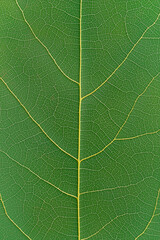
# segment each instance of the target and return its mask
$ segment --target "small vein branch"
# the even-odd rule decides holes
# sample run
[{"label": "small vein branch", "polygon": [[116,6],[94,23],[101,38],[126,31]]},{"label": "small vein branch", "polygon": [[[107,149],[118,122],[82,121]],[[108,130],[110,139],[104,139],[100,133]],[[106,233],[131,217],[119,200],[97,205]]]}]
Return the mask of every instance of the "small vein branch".
[{"label": "small vein branch", "polygon": [[[126,118],[126,119],[118,131],[113,140],[106,145],[103,149],[98,152],[87,157],[82,159],[81,161],[83,161],[95,156],[101,153],[102,152],[108,147],[115,141],[120,140],[126,140],[130,138],[122,139],[124,138],[119,139],[121,138],[117,138],[117,137],[128,120],[130,116],[133,111],[138,100],[147,90],[156,77],[158,77],[159,73],[157,75],[152,78],[152,79],[141,94],[139,94],[134,103],[131,109]],[[148,135],[151,134],[157,133],[160,131],[158,130],[155,132],[149,133],[145,133],[138,136],[133,137],[130,139],[136,138],[142,136],[144,136],[148,134]]]},{"label": "small vein branch", "polygon": [[154,217],[159,216],[160,216],[160,213],[158,213],[154,215]]},{"label": "small vein branch", "polygon": [[144,37],[143,39],[155,40],[159,40],[160,38],[160,37]]},{"label": "small vein branch", "polygon": [[94,93],[104,85],[117,71],[126,61],[135,48],[142,39],[147,31],[153,26],[155,25],[159,18],[160,14],[160,13],[159,13],[155,21],[148,27],[146,29],[138,40],[133,46],[129,52],[124,59],[118,66],[105,81],[96,88],[93,91],[82,97],[82,100],[91,95]]},{"label": "small vein branch", "polygon": [[149,83],[141,94],[139,94],[134,103],[125,121],[121,127],[120,128],[118,132],[115,137],[115,141],[117,138],[117,137],[124,126],[128,120],[135,107],[136,104],[139,99],[147,90],[154,80],[154,79],[158,77],[159,73],[157,75],[153,77]]},{"label": "small vein branch", "polygon": [[117,216],[111,220],[111,221],[107,223],[101,228],[96,232],[93,234],[87,237],[82,239],[82,240],[86,240],[96,235],[101,231],[107,226],[113,222],[117,219],[124,216],[128,215],[130,215],[126,213],[118,216]]},{"label": "small vein branch", "polygon": [[152,221],[155,216],[159,214],[155,214],[157,207],[158,202],[160,194],[160,190],[159,188],[158,192],[155,205],[154,210],[152,216],[147,225],[143,231],[144,232],[142,232],[134,239],[136,240],[144,234],[148,228]]},{"label": "small vein branch", "polygon": [[63,152],[74,159],[77,160],[77,158],[76,158],[69,153],[67,152],[63,149],[54,141],[49,136],[44,130],[38,122],[34,119],[26,108],[21,102],[11,89],[9,87],[7,83],[0,77],[0,80],[4,83],[6,87],[9,91],[19,103],[31,119],[40,129],[51,142],[56,146]]},{"label": "small vein branch", "polygon": [[18,230],[30,240],[32,240],[19,226],[11,219],[7,212],[6,208],[4,204],[4,201],[2,200],[2,196],[0,193],[0,200],[2,204],[5,214],[10,221],[18,228]]},{"label": "small vein branch", "polygon": [[145,181],[145,180],[150,178],[151,177],[147,177],[143,179],[142,180],[135,183],[132,183],[128,185],[125,185],[113,187],[101,189],[94,190],[83,192],[82,191],[80,195],[82,195],[96,193],[107,191],[112,191],[116,190],[123,189],[131,187],[136,186],[141,183]]},{"label": "small vein branch", "polygon": [[148,135],[150,135],[158,133],[160,130],[160,129],[157,130],[153,132],[150,132],[139,135],[131,137],[125,138],[116,138],[116,141],[122,141],[135,139],[141,137]]},{"label": "small vein branch", "polygon": [[41,40],[37,37],[32,28],[26,19],[26,18],[22,9],[19,4],[17,0],[16,1],[16,3],[18,7],[22,14],[24,20],[26,24],[27,24],[36,40],[44,47],[48,54],[54,62],[57,67],[63,75],[71,81],[79,85],[79,83],[71,78],[66,74],[64,72],[57,63],[56,61],[48,49]]},{"label": "small vein branch", "polygon": [[0,150],[0,152],[4,154],[11,160],[20,166],[24,168],[34,175],[35,176],[44,182],[52,186],[64,194],[77,199],[77,198],[76,196],[66,192],[62,190],[58,187],[50,182],[41,177],[37,174],[31,170],[31,169],[24,165],[20,163],[14,159],[9,155],[5,152]]},{"label": "small vein branch", "polygon": [[[158,202],[160,194],[160,189],[158,190],[158,194],[157,196],[155,205],[153,213],[151,218],[147,225],[142,233],[138,235],[135,239],[136,240],[145,233],[145,232],[151,223],[155,215],[156,216],[160,214],[155,214],[157,207]],[[96,235],[101,231],[108,225],[113,222],[120,217],[122,217],[130,214],[128,213],[127,213],[117,216],[111,220],[111,221],[107,223],[96,232],[93,234],[87,237],[82,239],[82,240],[86,240]]]}]

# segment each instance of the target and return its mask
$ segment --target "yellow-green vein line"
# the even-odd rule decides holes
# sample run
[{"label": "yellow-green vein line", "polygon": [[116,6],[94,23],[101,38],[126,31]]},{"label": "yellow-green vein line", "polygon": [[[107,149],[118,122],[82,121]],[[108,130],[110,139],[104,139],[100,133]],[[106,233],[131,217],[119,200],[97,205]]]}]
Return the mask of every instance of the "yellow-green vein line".
[{"label": "yellow-green vein line", "polygon": [[134,136],[125,138],[117,138],[114,140],[118,141],[122,141],[135,139],[141,137],[148,135],[152,135],[158,133],[160,130],[159,128],[158,130],[151,132],[144,133],[139,135]]},{"label": "yellow-green vein line", "polygon": [[126,61],[135,48],[144,36],[147,31],[153,26],[155,25],[159,18],[160,14],[160,13],[159,13],[155,21],[148,27],[146,29],[138,40],[133,46],[129,52],[124,59],[118,66],[110,75],[106,80],[91,92],[86,95],[82,97],[82,100],[91,95],[94,93],[104,85],[117,71]]},{"label": "yellow-green vein line", "polygon": [[80,2],[80,30],[80,57],[79,74],[79,124],[78,141],[78,178],[77,195],[77,199],[78,221],[78,240],[82,239],[81,238],[80,229],[80,162],[81,164],[80,157],[80,152],[81,136],[81,104],[82,100],[81,95],[81,76],[82,60],[82,29],[82,0]]},{"label": "yellow-green vein line", "polygon": [[18,230],[30,240],[32,240],[18,225],[12,220],[8,214],[3,200],[2,201],[2,196],[0,193],[0,200],[2,204],[5,214],[7,217],[13,224],[14,225],[18,228]]},{"label": "yellow-green vein line", "polygon": [[[147,90],[156,77],[160,74],[158,73],[157,75],[152,78],[152,79],[146,87],[141,94],[139,94],[135,101],[134,102],[134,103],[131,109],[126,118],[126,119],[118,131],[113,140],[106,145],[103,149],[96,153],[82,159],[81,161],[83,161],[95,156],[101,153],[102,152],[114,142],[114,141],[119,140],[117,137],[124,126],[128,120],[130,116],[133,111],[138,100]],[[146,135],[148,134],[144,134],[142,135]]]},{"label": "yellow-green vein line", "polygon": [[128,185],[125,185],[113,187],[101,189],[94,190],[83,192],[82,191],[80,195],[90,194],[102,192],[108,191],[112,191],[122,189],[129,188],[135,186],[136,186],[141,183],[145,182],[146,179],[150,179],[152,177],[147,177],[143,179],[142,180],[135,183],[132,183]]},{"label": "yellow-green vein line", "polygon": [[82,239],[82,240],[86,240],[90,238],[95,236],[96,235],[101,231],[107,226],[113,222],[117,219],[124,216],[128,215],[130,214],[127,213],[117,216],[107,223],[96,232],[91,235],[87,237]]},{"label": "yellow-green vein line", "polygon": [[155,215],[156,210],[159,198],[160,193],[160,189],[159,188],[158,192],[155,205],[153,213],[151,218],[144,230],[134,239],[136,240],[144,234],[148,228],[152,221]]},{"label": "yellow-green vein line", "polygon": [[7,83],[0,77],[0,80],[4,83],[6,87],[9,91],[19,103],[31,119],[40,129],[51,142],[56,146],[63,152],[77,161],[77,158],[76,158],[69,153],[64,150],[55,142],[50,138],[52,137],[49,137],[49,136],[43,129],[38,122],[34,119],[26,108],[21,102],[11,89],[9,87]]},{"label": "yellow-green vein line", "polygon": [[36,173],[26,166],[20,163],[13,158],[8,154],[5,152],[0,150],[0,152],[6,155],[9,159],[17,164],[22,167],[29,171],[31,173],[42,181],[46,183],[55,188],[64,194],[77,199],[77,198],[76,196],[66,192],[62,190],[58,187],[50,182],[41,177]]},{"label": "yellow-green vein line", "polygon": [[19,4],[17,0],[16,1],[16,3],[18,7],[22,14],[24,20],[26,24],[27,24],[36,40],[44,47],[48,54],[54,62],[57,67],[63,75],[71,81],[79,85],[79,83],[71,78],[66,74],[64,72],[57,63],[56,61],[48,49],[42,41],[37,37],[29,23],[26,19],[26,18],[22,9]]}]

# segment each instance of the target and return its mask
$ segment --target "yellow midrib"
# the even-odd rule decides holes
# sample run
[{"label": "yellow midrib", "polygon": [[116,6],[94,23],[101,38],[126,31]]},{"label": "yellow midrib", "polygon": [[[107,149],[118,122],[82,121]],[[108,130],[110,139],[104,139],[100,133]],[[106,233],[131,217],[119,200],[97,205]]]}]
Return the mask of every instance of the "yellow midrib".
[{"label": "yellow midrib", "polygon": [[80,234],[80,144],[81,138],[80,140],[81,134],[81,104],[82,100],[81,93],[81,64],[82,54],[81,37],[81,28],[82,12],[82,0],[80,0],[80,57],[79,74],[79,128],[78,132],[79,130],[78,137],[78,184],[77,197],[77,201],[78,217],[78,240],[80,240],[81,239]]}]

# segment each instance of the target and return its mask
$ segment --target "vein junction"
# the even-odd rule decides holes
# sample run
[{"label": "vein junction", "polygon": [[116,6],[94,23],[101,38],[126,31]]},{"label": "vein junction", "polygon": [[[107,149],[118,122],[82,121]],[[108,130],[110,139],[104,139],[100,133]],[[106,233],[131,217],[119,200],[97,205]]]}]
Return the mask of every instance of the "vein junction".
[{"label": "vein junction", "polygon": [[157,130],[153,132],[147,133],[146,133],[132,137],[128,138],[117,138],[122,129],[127,122],[130,116],[133,111],[138,100],[147,90],[154,80],[156,78],[159,76],[159,72],[157,75],[152,78],[152,79],[141,94],[139,94],[135,101],[133,105],[124,122],[113,139],[113,140],[106,145],[103,149],[96,153],[82,159],[80,160],[82,161],[86,160],[99,154],[102,152],[108,147],[115,141],[122,140],[126,140],[133,139],[144,136],[158,133],[160,130],[160,129]]},{"label": "vein junction", "polygon": [[0,152],[4,154],[13,162],[24,168],[34,175],[35,176],[44,182],[50,185],[51,186],[52,186],[64,194],[77,199],[77,198],[76,196],[66,192],[62,190],[58,187],[50,182],[41,177],[36,173],[26,166],[20,163],[13,158],[8,154],[5,152],[1,150],[0,151]]},{"label": "vein junction", "polygon": [[82,99],[84,99],[89,96],[96,92],[99,89],[114,75],[117,71],[126,61],[135,48],[138,44],[144,37],[145,33],[152,27],[155,25],[158,20],[160,16],[160,13],[159,13],[155,21],[148,27],[146,29],[138,40],[133,46],[129,52],[124,59],[118,66],[105,81],[96,88],[93,91],[82,97]]},{"label": "vein junction", "polygon": [[[81,65],[82,57],[81,34],[82,11],[82,0],[81,0],[80,5],[80,58],[79,79],[79,83],[71,78],[65,74],[56,61],[48,49],[41,40],[37,37],[32,28],[26,19],[24,13],[17,0],[16,1],[16,3],[18,7],[22,14],[23,18],[25,22],[28,26],[36,40],[44,47],[48,54],[54,62],[57,67],[63,75],[71,81],[79,85],[79,126],[78,149],[78,159],[73,156],[60,147],[60,146],[53,141],[43,129],[38,122],[34,119],[26,108],[21,102],[18,98],[9,87],[5,81],[1,78],[0,77],[1,80],[5,85],[9,91],[15,98],[19,103],[28,115],[32,120],[41,130],[49,140],[53,143],[63,152],[78,161],[78,183],[77,196],[67,193],[60,189],[56,186],[44,179],[27,167],[19,163],[11,157],[6,153],[2,151],[1,152],[11,159],[13,161],[26,169],[43,181],[49,184],[54,187],[58,190],[67,195],[73,197],[77,199],[78,213],[78,240],[80,240],[80,194],[81,196],[80,189],[80,163],[83,161],[99,154],[102,152],[115,141],[117,141],[138,138],[136,137],[144,136],[148,134],[152,134],[157,133],[160,131],[160,129],[154,132],[150,133],[145,133],[141,135],[129,138],[117,138],[120,132],[126,123],[132,112],[138,100],[146,91],[150,85],[153,81],[159,74],[156,75],[147,86],[143,92],[137,97],[126,119],[115,136],[113,140],[109,143],[100,151],[94,154],[83,159],[80,159],[80,153],[81,131],[81,106],[82,100],[86,98],[94,93],[104,85],[118,70],[125,62],[128,58],[137,45],[142,39],[147,31],[158,21],[160,14],[158,16],[156,20],[148,27],[146,29],[138,40],[133,46],[125,58],[119,65],[106,80],[95,89],[93,91],[82,97],[81,90]],[[154,211],[152,216],[149,222],[144,230],[135,240],[137,239],[146,231],[152,220],[155,215],[157,205],[159,197],[160,191],[159,189]],[[13,224],[29,239],[32,239],[24,233],[8,215],[1,196],[0,197],[0,202],[1,200],[6,215]],[[103,226],[100,230],[88,237],[83,239],[88,239],[93,236],[100,232],[102,230],[109,224],[118,218],[123,216],[127,214],[123,214],[123,215],[118,216],[113,219],[108,223]]]},{"label": "vein junction", "polygon": [[[118,218],[127,216],[128,215],[135,214],[133,213],[125,213],[121,215],[119,215],[117,216],[103,226],[97,231],[91,235],[87,237],[82,239],[82,240],[86,240],[89,239],[93,237],[103,230],[110,224],[117,220]],[[159,215],[160,214],[155,214],[156,212],[157,206],[159,199],[160,193],[160,189],[158,190],[158,194],[157,196],[155,205],[153,213],[151,218],[145,228],[134,240],[136,240],[144,234],[150,225],[152,221],[155,216]]]},{"label": "vein junction", "polygon": [[21,102],[19,99],[9,87],[7,83],[0,77],[0,79],[4,84],[9,91],[19,103],[28,115],[30,118],[39,128],[52,143],[56,146],[63,152],[74,159],[77,160],[77,158],[76,158],[69,153],[67,152],[63,149],[54,141],[52,139],[44,130],[38,122],[32,117],[30,113],[26,108]]}]

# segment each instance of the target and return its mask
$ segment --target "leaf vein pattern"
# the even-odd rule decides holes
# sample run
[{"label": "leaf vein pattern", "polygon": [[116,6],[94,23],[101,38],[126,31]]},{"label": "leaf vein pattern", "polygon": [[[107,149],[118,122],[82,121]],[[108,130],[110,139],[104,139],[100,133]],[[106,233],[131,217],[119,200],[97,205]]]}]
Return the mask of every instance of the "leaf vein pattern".
[{"label": "leaf vein pattern", "polygon": [[60,67],[57,63],[56,61],[48,49],[42,41],[37,37],[29,23],[26,19],[26,18],[22,9],[19,4],[17,0],[16,0],[16,4],[21,12],[24,20],[26,24],[27,24],[36,40],[44,47],[48,54],[54,62],[57,67],[63,75],[71,81],[79,85],[79,83],[73,79],[71,78],[66,74],[65,73]]},{"label": "leaf vein pattern", "polygon": [[138,235],[135,239],[136,240],[144,234],[150,225],[152,221],[155,216],[159,215],[160,214],[155,214],[157,207],[158,202],[160,193],[160,189],[159,188],[158,192],[155,205],[154,210],[152,216],[147,225],[143,231],[143,232]]},{"label": "leaf vein pattern", "polygon": [[[134,102],[134,103],[129,113],[128,114],[126,119],[120,128],[115,136],[112,141],[107,144],[103,149],[96,153],[85,158],[81,159],[81,161],[83,161],[95,156],[101,153],[102,152],[114,142],[114,141],[119,140],[117,137],[126,123],[134,109],[136,104],[138,100],[147,90],[156,77],[158,77],[159,73],[157,75],[152,78],[152,79],[146,87],[141,94],[139,94],[135,101]],[[138,137],[147,135],[157,133],[160,131],[158,129],[157,131],[150,133],[145,133],[141,135],[133,137],[130,139],[136,138]],[[121,140],[124,140],[123,137]]]},{"label": "leaf vein pattern", "polygon": [[80,162],[81,164],[80,154],[81,148],[80,150],[81,138],[81,104],[82,100],[81,93],[81,74],[82,62],[81,64],[82,58],[82,44],[81,46],[82,40],[82,31],[81,27],[82,23],[82,0],[80,0],[80,23],[79,27],[80,35],[80,50],[79,48],[80,53],[80,57],[79,74],[79,122],[78,139],[78,174],[77,195],[77,208],[78,214],[77,212],[78,220],[78,240],[82,239],[81,238],[80,227]]},{"label": "leaf vein pattern", "polygon": [[153,132],[149,132],[139,135],[131,137],[125,138],[117,138],[116,141],[122,141],[135,139],[141,137],[148,135],[150,135],[158,133],[160,130],[159,128],[158,130],[157,130]]},{"label": "leaf vein pattern", "polygon": [[[30,113],[14,93],[9,87],[5,81],[0,77],[0,78],[6,87],[9,91],[19,103],[28,115],[29,117],[40,129],[51,142],[63,152],[68,155],[74,159],[78,162],[78,183],[77,196],[73,195],[62,190],[53,184],[46,180],[42,178],[37,174],[27,167],[17,161],[10,156],[6,153],[0,150],[0,152],[4,154],[15,163],[24,168],[41,180],[52,186],[64,194],[77,199],[78,219],[78,240],[80,240],[80,195],[97,192],[117,189],[132,186],[137,184],[145,180],[145,179],[134,184],[131,184],[127,186],[120,186],[118,187],[99,190],[84,192],[80,193],[80,164],[81,162],[97,155],[104,151],[108,147],[115,141],[131,140],[137,138],[144,136],[159,133],[160,129],[153,132],[143,133],[143,134],[127,138],[117,138],[117,137],[127,122],[130,116],[133,111],[138,100],[147,90],[153,81],[159,74],[159,73],[154,77],[152,79],[142,93],[138,95],[135,101],[124,122],[111,142],[106,145],[102,150],[94,154],[80,160],[80,154],[81,148],[80,150],[81,136],[81,106],[82,100],[86,98],[94,93],[104,85],[118,70],[126,61],[135,48],[142,39],[149,39],[144,37],[145,33],[154,25],[155,25],[159,18],[160,13],[154,22],[148,27],[146,29],[138,40],[133,46],[122,62],[118,66],[104,82],[91,92],[86,95],[82,97],[81,94],[81,63],[82,55],[81,36],[81,32],[82,10],[82,0],[80,0],[80,57],[79,78],[79,82],[74,80],[65,74],[56,61],[48,49],[41,40],[37,37],[32,28],[26,19],[24,12],[20,6],[17,0],[15,0],[18,7],[22,14],[24,20],[27,25],[35,38],[43,47],[54,62],[57,67],[63,75],[71,81],[79,85],[79,123],[78,146],[78,159],[73,156],[69,153],[62,149],[58,144],[53,141],[43,129],[39,123],[32,117]],[[151,218],[144,230],[134,239],[136,240],[144,234],[148,228],[152,221],[155,216],[160,214],[155,214],[157,206],[159,200],[160,190],[159,188],[153,213]],[[87,237],[82,239],[83,240],[91,238],[98,234],[102,230],[111,223],[115,221],[120,218],[130,214],[125,212],[124,214],[117,216],[101,227],[98,231]],[[18,226],[9,216],[6,209],[0,193],[0,200],[4,209],[5,214],[10,221],[29,239],[32,239],[28,235],[23,232]]]},{"label": "leaf vein pattern", "polygon": [[146,29],[138,40],[133,46],[129,52],[124,59],[118,66],[110,75],[106,80],[91,92],[82,97],[82,100],[91,95],[94,93],[104,85],[117,71],[126,61],[135,48],[142,39],[147,31],[153,26],[155,25],[158,20],[160,16],[160,13],[159,13],[155,21],[148,27]]},{"label": "leaf vein pattern", "polygon": [[56,7],[54,8],[62,12],[63,12],[69,16],[73,18],[78,19],[80,22],[80,18],[77,17],[70,14],[63,10],[59,8]]},{"label": "leaf vein pattern", "polygon": [[0,200],[2,204],[5,214],[10,221],[15,225],[13,226],[17,226],[15,227],[19,229],[18,230],[30,240],[32,240],[18,225],[11,219],[7,212],[6,208],[4,204],[4,201],[2,200],[2,196],[0,193]]},{"label": "leaf vein pattern", "polygon": [[[157,196],[155,205],[153,213],[151,218],[143,232],[136,237],[135,240],[136,240],[145,233],[145,232],[148,228],[152,221],[155,216],[159,215],[160,214],[155,214],[157,207],[158,202],[160,193],[160,189],[158,190],[158,194]],[[87,237],[82,239],[82,240],[86,240],[96,235],[101,231],[107,226],[111,223],[113,222],[120,217],[126,216],[127,215],[131,215],[131,213],[129,214],[130,213],[127,213],[117,216],[111,220],[111,221],[107,223],[96,232],[91,235]]]},{"label": "leaf vein pattern", "polygon": [[28,115],[30,118],[39,128],[51,142],[63,152],[71,157],[77,161],[77,158],[76,158],[67,152],[63,149],[55,142],[50,138],[52,137],[49,137],[49,136],[44,130],[38,122],[34,119],[26,108],[21,102],[19,99],[9,87],[7,83],[0,77],[0,79],[4,84],[9,91],[19,103]]},{"label": "leaf vein pattern", "polygon": [[64,194],[77,199],[77,198],[76,196],[66,192],[62,190],[58,187],[50,182],[41,177],[36,173],[26,166],[20,163],[14,159],[8,154],[5,152],[1,150],[0,151],[0,152],[4,154],[11,160],[20,166],[26,169],[27,170],[42,181],[52,186]]},{"label": "leaf vein pattern", "polygon": [[110,191],[119,189],[128,188],[133,186],[137,186],[139,184],[143,182],[147,179],[153,178],[155,177],[150,176],[152,177],[147,177],[142,179],[142,180],[135,183],[130,183],[132,184],[122,186],[118,186],[110,188],[99,189],[90,191],[83,192],[79,195],[83,195],[93,193],[101,192],[106,191]]},{"label": "leaf vein pattern", "polygon": [[99,233],[101,231],[107,226],[119,218],[127,215],[132,215],[128,213],[127,213],[117,216],[107,223],[101,228],[96,232],[93,234],[87,237],[82,239],[82,240],[86,240],[93,237]]}]

